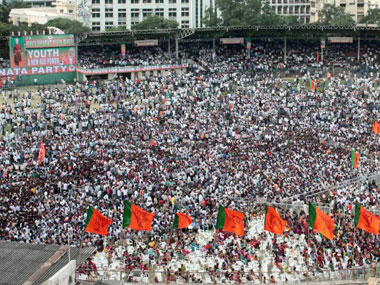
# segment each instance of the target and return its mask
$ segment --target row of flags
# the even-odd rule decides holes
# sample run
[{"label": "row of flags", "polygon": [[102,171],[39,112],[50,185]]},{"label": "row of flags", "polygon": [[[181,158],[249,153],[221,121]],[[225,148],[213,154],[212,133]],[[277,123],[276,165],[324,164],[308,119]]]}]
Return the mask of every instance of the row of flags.
[{"label": "row of flags", "polygon": [[[125,201],[122,227],[140,231],[152,231],[152,224],[155,214],[146,211],[128,201]],[[216,228],[223,231],[234,233],[240,236],[244,236],[244,213],[219,206]],[[334,239],[334,232],[335,224],[333,219],[327,214],[310,202],[309,205],[309,219],[308,224],[313,230],[318,232],[326,238],[330,240]],[[355,227],[376,235],[380,235],[380,218],[366,210],[360,203],[356,203],[354,212],[355,216],[354,221]],[[102,235],[108,235],[108,227],[113,222],[91,206],[88,210],[85,226],[85,231],[91,233]],[[264,230],[278,235],[282,235],[285,229],[287,224],[273,207],[266,205],[265,210],[265,215]],[[172,228],[177,229],[186,228],[192,224],[192,218],[185,213],[177,212],[176,211]]]},{"label": "row of flags", "polygon": [[[122,225],[123,228],[128,228],[139,231],[152,231],[152,224],[155,214],[146,211],[128,201],[124,201],[124,209]],[[90,206],[88,210],[85,225],[85,231],[91,233],[103,235],[108,235],[108,228],[112,221],[112,220],[104,216],[97,210]],[[178,212],[175,214],[174,221],[172,227],[174,229],[179,229],[186,228],[192,224],[192,218],[184,213]],[[243,217],[244,220],[244,214]]]}]

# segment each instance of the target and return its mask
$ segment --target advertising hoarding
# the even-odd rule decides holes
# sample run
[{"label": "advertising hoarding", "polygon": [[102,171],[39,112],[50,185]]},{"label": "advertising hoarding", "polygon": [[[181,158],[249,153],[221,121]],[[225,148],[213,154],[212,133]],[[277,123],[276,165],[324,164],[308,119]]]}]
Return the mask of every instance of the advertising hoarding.
[{"label": "advertising hoarding", "polygon": [[158,41],[157,39],[154,39],[150,40],[135,40],[134,42],[135,46],[139,47],[146,46],[156,46],[158,45]]},{"label": "advertising hoarding", "polygon": [[73,72],[71,65],[76,65],[76,55],[75,44],[73,35],[49,35],[47,36],[31,36],[10,38],[10,57],[11,67],[12,71],[6,71],[10,73],[31,74],[41,74],[67,72]]},{"label": "advertising hoarding", "polygon": [[328,37],[328,42],[331,43],[352,43],[353,41],[353,37]]},{"label": "advertising hoarding", "polygon": [[243,44],[244,42],[244,38],[220,38],[220,42],[223,44]]},{"label": "advertising hoarding", "polygon": [[41,48],[62,47],[66,47],[75,46],[75,40],[74,35],[70,34],[64,34],[62,35],[44,35],[26,36],[24,41],[26,50],[27,49],[32,48]]},{"label": "advertising hoarding", "polygon": [[48,66],[65,65],[72,65],[76,63],[76,56],[75,47],[59,47],[61,48],[41,49],[30,49],[26,50],[26,67]]}]

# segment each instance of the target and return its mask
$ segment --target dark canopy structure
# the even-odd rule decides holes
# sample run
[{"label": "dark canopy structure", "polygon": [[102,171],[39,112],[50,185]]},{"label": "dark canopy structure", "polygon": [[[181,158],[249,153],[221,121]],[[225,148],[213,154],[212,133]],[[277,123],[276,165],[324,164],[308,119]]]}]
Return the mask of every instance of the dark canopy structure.
[{"label": "dark canopy structure", "polygon": [[336,26],[302,25],[300,26],[236,26],[226,27],[222,26],[218,27],[186,29],[140,30],[129,30],[117,32],[96,32],[77,34],[77,43],[80,45],[92,45],[112,43],[130,43],[136,40],[153,39],[157,39],[161,41],[168,41],[169,39],[178,40],[196,40],[217,39],[223,37],[248,37],[252,39],[261,37],[282,38],[286,37],[290,38],[315,39],[320,39],[321,37],[336,36],[347,36],[356,38],[360,37],[362,40],[375,39],[380,39],[380,27],[376,26],[365,26],[361,25],[349,26]]}]

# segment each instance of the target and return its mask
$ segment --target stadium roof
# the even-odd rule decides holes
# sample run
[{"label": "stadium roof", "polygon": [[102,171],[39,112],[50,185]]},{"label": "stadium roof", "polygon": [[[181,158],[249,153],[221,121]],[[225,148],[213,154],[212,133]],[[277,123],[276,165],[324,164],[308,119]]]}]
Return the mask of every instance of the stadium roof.
[{"label": "stadium roof", "polygon": [[[67,247],[63,247],[59,245],[37,244],[29,244],[13,242],[0,242],[0,284],[5,284],[14,285],[23,284],[55,254],[61,249],[62,254],[58,260],[54,263],[42,274],[35,279],[33,284],[40,284],[46,281],[68,263],[68,254]],[[86,260],[95,250],[95,248],[84,248],[82,254],[81,261]],[[72,246],[70,253],[71,260],[76,260],[78,265],[79,255],[79,248],[73,248]]]},{"label": "stadium roof", "polygon": [[282,37],[287,36],[291,37],[314,38],[319,38],[323,36],[359,36],[364,39],[367,38],[380,38],[380,27],[373,25],[335,26],[304,25],[296,26],[281,26],[270,25],[266,26],[232,26],[228,27],[222,26],[205,28],[183,29],[165,29],[143,30],[131,30],[112,32],[94,32],[78,34],[78,44],[83,45],[130,42],[134,40],[149,39],[177,39],[181,40],[186,39],[204,39],[239,36],[242,37],[260,37],[264,36],[273,37]]}]

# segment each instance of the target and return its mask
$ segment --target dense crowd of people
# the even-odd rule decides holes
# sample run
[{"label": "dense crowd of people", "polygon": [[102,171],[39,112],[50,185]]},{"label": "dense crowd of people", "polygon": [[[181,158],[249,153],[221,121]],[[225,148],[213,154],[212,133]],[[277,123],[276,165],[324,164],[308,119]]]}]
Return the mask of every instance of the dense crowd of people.
[{"label": "dense crowd of people", "polygon": [[79,58],[77,63],[78,65],[87,69],[91,69],[121,66],[145,66],[152,65],[173,64],[178,62],[172,54],[166,52],[160,47],[150,48],[152,47],[131,47],[127,49],[125,55],[122,55],[120,45],[104,45],[106,46],[85,47],[79,48]]},{"label": "dense crowd of people", "polygon": [[[85,47],[79,47],[78,52],[78,65],[87,69],[122,66],[141,66],[165,64],[172,64],[180,62],[185,62],[189,59],[197,60],[200,52],[204,51],[208,56],[208,60],[204,63],[213,62],[213,53],[209,51],[212,42],[204,42],[186,43],[179,43],[179,59],[175,59],[175,45],[172,43],[169,50],[167,43],[160,43],[159,46],[151,47],[136,47],[132,45],[127,45],[125,55],[121,54],[121,46],[112,44],[108,45]],[[357,50],[356,45],[338,44],[330,45],[322,52],[317,42],[311,45],[296,41],[289,41],[287,47],[287,54],[286,69],[294,73],[301,73],[309,67],[321,68],[323,63],[325,67],[349,68],[356,71],[371,70],[379,70],[378,53],[378,46],[376,42],[367,42],[365,48],[362,48],[360,54],[361,60],[357,62]],[[256,40],[250,52],[251,56],[250,60],[246,61],[247,52],[240,46],[236,49],[227,48],[229,53],[234,50],[241,54],[241,58],[235,58],[235,60],[239,60],[242,65],[250,68],[254,68],[256,72],[260,71],[267,72],[285,68],[284,59],[283,41],[275,40]]]},{"label": "dense crowd of people", "polygon": [[[88,208],[91,204],[112,221],[108,238],[86,233],[84,237],[84,246],[97,246],[99,254],[79,270],[82,274],[92,275],[100,269],[102,257],[126,271],[155,269],[164,272],[161,277],[153,276],[151,281],[174,280],[202,282],[202,278],[189,270],[207,271],[212,278],[241,282],[264,278],[268,282],[275,282],[282,272],[288,281],[299,271],[335,270],[366,266],[380,257],[377,238],[360,230],[354,230],[352,208],[356,201],[374,212],[380,199],[377,185],[372,181],[340,187],[340,183],[353,178],[379,172],[377,160],[379,137],[372,133],[372,125],[379,117],[379,96],[378,49],[370,44],[362,49],[362,60],[359,64],[350,54],[352,48],[332,47],[325,56],[323,66],[314,47],[290,45],[287,63],[283,60],[281,46],[274,42],[253,46],[250,57],[242,47],[218,45],[215,53],[208,44],[198,44],[198,50],[183,47],[181,57],[195,62],[185,70],[146,76],[133,80],[122,78],[106,81],[88,81],[60,86],[40,86],[37,92],[14,90],[3,94],[0,116],[0,158],[1,168],[0,239],[30,243],[47,243],[66,244],[69,238],[74,245],[79,246]],[[124,62],[119,52],[98,49],[94,56],[88,57],[90,52],[79,53],[79,63],[90,68],[119,65],[161,64],[174,59],[158,47],[128,54]],[[324,207],[336,222],[336,238],[333,242],[320,237],[307,226],[307,204],[308,200]],[[121,229],[123,206],[125,199],[155,215],[152,233]],[[224,232],[215,232],[217,210],[219,205],[244,212],[246,217],[246,235],[239,238]],[[283,237],[275,237],[262,229],[264,204],[275,204],[288,224]],[[170,231],[176,207],[194,218],[190,228],[182,231]],[[278,73],[279,64],[286,70],[298,69],[301,74],[291,78],[281,78]],[[360,153],[360,164],[357,169],[351,167],[351,149]],[[37,161],[41,140],[45,145],[46,155],[40,166]],[[314,92],[307,87],[308,80],[313,80],[318,87]],[[193,265],[210,259],[215,260],[199,267]],[[302,273],[298,277],[304,281],[306,274]],[[308,65],[315,65],[312,73]],[[285,210],[281,205],[293,206]]]}]

